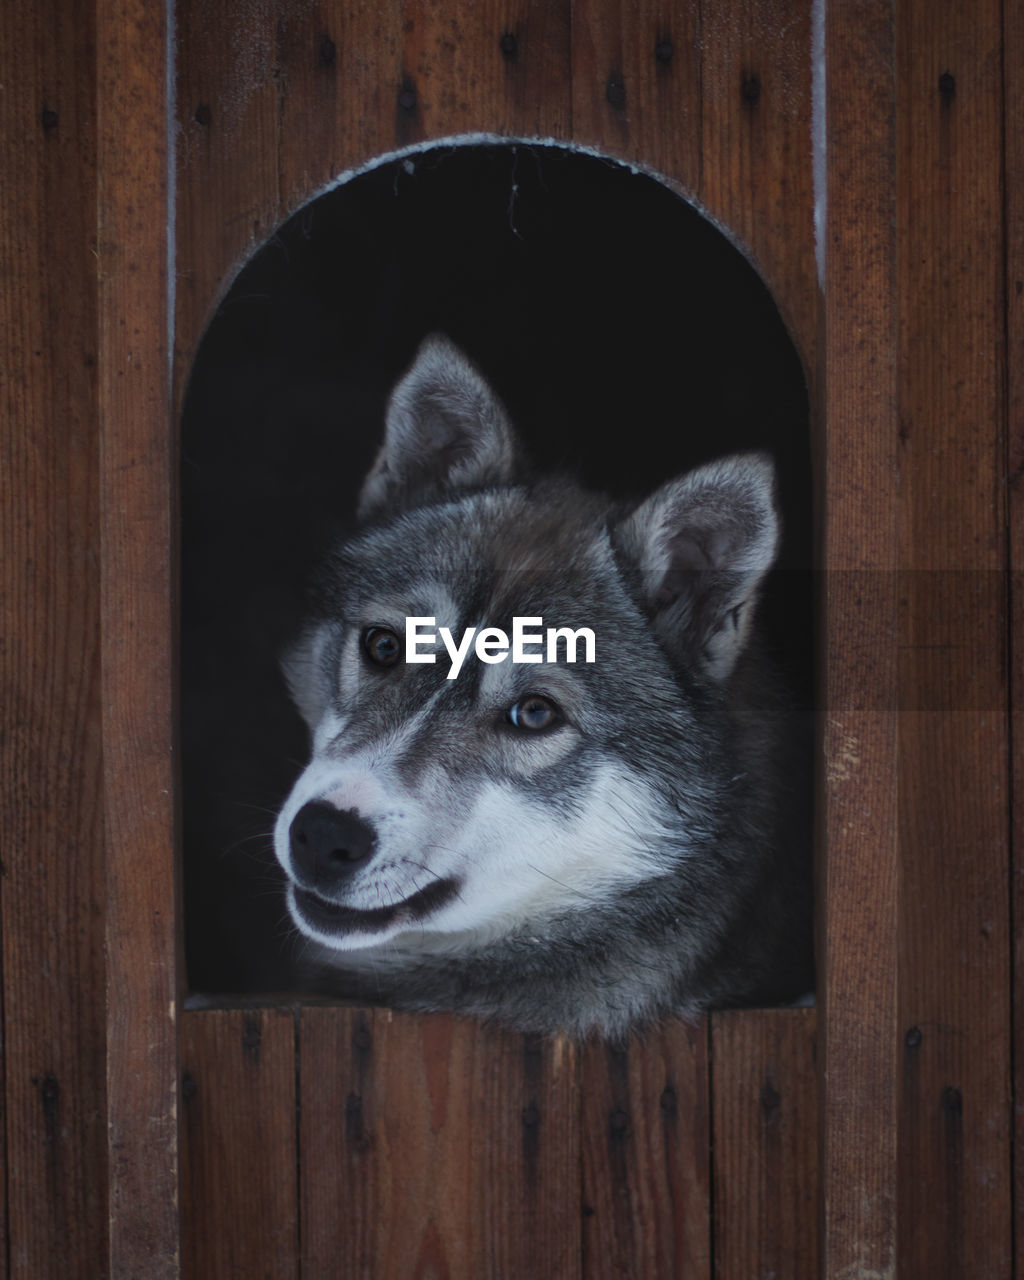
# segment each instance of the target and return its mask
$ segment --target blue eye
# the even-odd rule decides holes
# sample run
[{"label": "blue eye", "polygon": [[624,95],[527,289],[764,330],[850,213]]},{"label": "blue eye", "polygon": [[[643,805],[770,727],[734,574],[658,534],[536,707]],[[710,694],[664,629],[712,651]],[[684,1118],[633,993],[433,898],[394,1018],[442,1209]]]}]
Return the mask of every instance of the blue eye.
[{"label": "blue eye", "polygon": [[550,728],[561,720],[561,715],[556,705],[549,699],[541,695],[528,695],[515,703],[507,712],[507,719],[516,728],[535,732]]},{"label": "blue eye", "polygon": [[388,628],[380,627],[370,627],[362,633],[362,647],[366,656],[375,666],[388,667],[395,665],[401,655],[401,643],[397,634]]}]

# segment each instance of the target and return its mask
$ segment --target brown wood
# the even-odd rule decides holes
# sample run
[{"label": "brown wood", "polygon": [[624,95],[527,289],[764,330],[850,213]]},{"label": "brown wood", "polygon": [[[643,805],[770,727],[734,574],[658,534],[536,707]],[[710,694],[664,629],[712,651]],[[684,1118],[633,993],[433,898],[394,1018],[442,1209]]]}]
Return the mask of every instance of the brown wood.
[{"label": "brown wood", "polygon": [[699,197],[703,206],[728,229],[752,259],[769,287],[802,357],[809,381],[814,381],[820,303],[815,268],[814,198],[811,141],[811,5],[794,5],[787,0],[746,0],[741,4],[703,6],[701,27],[702,163]]},{"label": "brown wood", "polygon": [[392,150],[431,139],[484,132],[522,138],[568,136],[569,5],[564,0],[546,4],[533,0],[496,0],[455,10],[413,0],[370,6],[354,5],[320,2],[313,21],[289,24],[283,32],[278,54],[288,84],[281,110],[281,171],[283,196],[289,212],[342,173]]},{"label": "brown wood", "polygon": [[[821,857],[823,1266],[827,1275],[1006,1274],[1010,1258],[1006,720],[999,637],[1003,623],[1002,154],[998,7],[877,1],[827,8],[829,159],[825,335],[820,349],[811,227],[808,9],[755,1],[721,11],[576,3],[570,78],[567,6],[482,4],[455,14],[427,3],[246,8],[224,1],[179,10],[181,159],[176,387],[180,389],[206,315],[239,260],[324,182],[381,151],[467,129],[578,138],[693,191],[753,252],[821,385],[829,432],[818,459],[824,481],[826,856]],[[87,364],[99,304],[99,401],[103,424],[104,742],[108,832],[113,1273],[174,1273],[172,885],[169,879],[168,453],[163,270],[163,29],[127,0],[99,8],[100,300],[93,280],[92,77],[73,78],[94,37],[89,19],[4,15],[5,101],[29,104],[17,127],[1,325],[16,355],[5,423],[19,482],[5,504],[5,599],[17,602],[3,693],[14,750],[6,773],[17,807],[3,896],[11,1260],[16,1273],[52,1274],[68,1254],[90,1275],[106,1241],[99,1010],[98,749],[95,376]],[[578,1160],[585,1169],[584,1259],[589,1273],[637,1263],[707,1272],[706,1064],[677,1027],[618,1058],[587,1048],[580,1138],[573,1053],[545,1046],[538,1066],[519,1040],[460,1021],[312,1008],[302,1014],[304,1264],[308,1274],[337,1274],[338,1265],[450,1266],[469,1274],[575,1274],[580,1255]],[[764,1125],[763,1065],[778,1051],[807,1106],[806,1013],[730,1015],[715,1021],[717,1262],[791,1256],[806,1206],[798,1187],[765,1181],[775,1159],[811,1160],[803,1130]],[[1008,148],[1011,340],[1021,338],[1020,136]],[[662,1099],[668,1078],[688,1080],[690,1144],[668,1140]],[[1013,567],[1021,566],[1020,438],[1011,440]],[[1020,74],[1021,20],[1005,5],[1009,101]],[[54,881],[73,831],[75,878]],[[40,93],[58,95],[57,124],[43,122]],[[1010,403],[1019,418],[1020,371],[1010,362]],[[607,1127],[619,1111],[628,1117],[614,1148]]]},{"label": "brown wood", "polygon": [[826,8],[828,154],[824,388],[827,428],[824,480],[824,749],[826,765],[823,846],[818,850],[820,1053],[824,1089],[822,1104],[823,1271],[826,1276],[894,1276],[896,1259],[898,885],[895,632],[896,500],[895,204],[891,181],[896,159],[893,117],[892,10],[887,0],[852,7],[831,5]]},{"label": "brown wood", "polygon": [[796,8],[779,0],[753,0],[724,7],[672,6],[646,0],[641,6],[587,0],[573,9],[573,131],[575,139],[657,172],[715,217],[736,238],[768,282],[813,378],[819,305],[815,275],[811,152],[810,7]]},{"label": "brown wood", "polygon": [[271,235],[280,218],[278,167],[278,127],[280,80],[276,75],[275,14],[272,5],[245,7],[243,17],[237,0],[206,0],[200,4],[178,4],[175,15],[176,63],[176,104],[178,121],[176,211],[176,308],[174,345],[176,418],[200,334],[243,261]]},{"label": "brown wood", "polygon": [[813,1280],[819,1275],[818,1216],[818,1094],[815,1035],[817,1017],[814,1008],[716,1013],[711,1019],[714,1168],[714,1273],[722,1277],[777,1276],[792,1280]]},{"label": "brown wood", "polygon": [[1024,1180],[1019,1173],[1024,1166],[1024,1110],[1018,1103],[1024,1095],[1024,931],[1018,923],[1024,919],[1024,460],[1024,362],[1018,357],[1024,346],[1024,131],[1017,116],[1007,117],[1005,104],[1019,102],[1024,91],[1024,5],[1004,5],[1004,89],[1006,252],[1005,298],[1007,311],[1008,445],[1008,505],[1011,605],[1009,643],[1009,666],[1011,695],[1013,787],[1012,792],[1012,879],[1015,937],[1013,1000],[1013,1090],[1015,1101],[1014,1165],[1016,1170],[1014,1215],[1015,1275],[1024,1276]]},{"label": "brown wood", "polygon": [[[230,5],[178,14],[183,49],[178,108],[186,141],[180,190],[179,387],[210,300],[222,289],[222,276],[263,233],[268,220],[284,216],[339,173],[385,150],[466,130],[560,137],[568,133],[568,26],[565,6],[485,6],[453,15],[433,5],[410,3],[376,8],[320,4],[305,18],[275,23],[271,14],[246,29],[245,52],[229,62],[221,51],[237,40]],[[565,1096],[573,1077],[547,1066],[539,1079],[559,1097],[562,1155],[549,1155],[525,1201],[520,1189],[526,1174],[515,1166],[483,1197],[480,1160],[520,1151],[523,1102],[498,1107],[505,1128],[493,1130],[478,1093],[492,1074],[506,1095],[525,1070],[520,1042],[457,1020],[400,1018],[379,1011],[365,1016],[372,1052],[352,1045],[362,1014],[309,1008],[301,1014],[303,1273],[329,1275],[447,1263],[455,1274],[572,1274],[579,1265],[579,1182],[573,1165],[581,1134]],[[586,1263],[589,1274],[611,1274],[619,1264],[650,1274],[708,1275],[710,1270],[709,1169],[706,1035],[674,1026],[631,1051],[624,1074],[598,1049],[582,1078],[586,1153]],[[576,139],[665,172],[673,183],[695,191],[701,186],[700,46],[694,7],[671,13],[652,4],[640,17],[605,8],[574,9],[572,107]],[[460,1107],[437,1134],[425,1127],[426,1103],[440,1089]],[[810,225],[807,173],[802,174],[803,204],[787,207],[774,226]],[[627,95],[624,111],[608,98],[618,58]],[[802,243],[802,288],[813,287],[809,229]],[[631,1116],[613,1145],[606,1138],[612,1112]],[[738,186],[721,178],[716,189],[724,206]],[[517,35],[514,58],[501,51],[503,34]],[[745,208],[756,212],[758,193],[744,187]],[[657,57],[662,39],[672,41],[671,59]],[[765,187],[780,171],[760,168]],[[479,1139],[466,1138],[471,1116]]]},{"label": "brown wood", "polygon": [[663,0],[610,0],[576,0],[573,6],[572,124],[574,140],[655,171],[695,197],[701,183],[701,13],[697,3],[668,4]]},{"label": "brown wood", "polygon": [[98,395],[101,440],[102,662],[104,810],[106,824],[107,1089],[110,1215],[109,1273],[115,1277],[142,1276],[155,1280],[178,1274],[176,894],[172,752],[171,466],[170,365],[168,348],[166,38],[164,10],[137,0],[105,0],[98,8],[97,41],[99,218],[96,265],[99,273]]},{"label": "brown wood", "polygon": [[900,1028],[903,1063],[900,1117],[898,1263],[900,1274],[929,1276],[1008,1275],[1011,1267],[1009,969],[1006,677],[1004,664],[1005,588],[1003,269],[1001,6],[993,0],[969,6],[921,1],[899,6],[896,33],[899,346],[900,760]]},{"label": "brown wood", "polygon": [[394,0],[379,4],[349,4],[334,0],[320,0],[311,21],[287,24],[279,45],[279,54],[287,79],[287,90],[280,107],[280,167],[284,204],[289,213],[341,174],[396,148],[399,120],[411,121],[416,107],[406,110],[399,106],[403,77],[402,4]]},{"label": "brown wood", "polygon": [[[562,135],[567,123],[567,92],[569,5],[565,0],[547,6],[535,0],[487,0],[472,6],[442,7],[423,0],[393,1],[387,13],[399,22],[386,28],[400,35],[397,60],[390,52],[384,65],[398,72],[390,86],[383,76],[381,104],[391,125],[392,146],[404,146],[425,140],[484,131],[511,136]],[[502,38],[515,36],[515,52],[503,52]]]},{"label": "brown wood", "polygon": [[235,0],[218,0],[177,9],[179,154],[178,219],[178,268],[175,387],[179,403],[196,345],[212,309],[245,259],[269,237],[276,225],[335,178],[389,151],[430,140],[483,132],[511,137],[567,138],[569,130],[569,6],[564,0],[554,4],[531,0],[494,0],[456,12],[418,0],[356,5],[324,0],[297,13],[289,6],[270,6],[240,18]]},{"label": "brown wood", "polygon": [[182,1102],[182,1275],[196,1279],[233,1275],[278,1280],[298,1275],[298,1184],[295,1061],[295,1015],[288,1009],[252,1009],[244,1011],[196,1011],[183,1014],[181,1033]]},{"label": "brown wood", "polygon": [[676,1276],[694,1280],[711,1276],[710,1176],[707,1023],[692,1026],[675,1020],[658,1027],[624,1050],[592,1042],[585,1047],[581,1060],[583,1178],[583,1273],[589,1280],[617,1276]]},{"label": "brown wood", "polygon": [[[867,604],[874,616],[861,649],[879,696],[873,713],[865,673],[832,667],[832,688],[859,693],[867,712],[850,715],[831,694],[829,740],[833,804],[829,828],[825,1154],[827,1268],[872,1267],[884,1274],[1006,1274],[1010,1259],[1007,832],[1005,691],[1001,641],[1004,615],[1002,477],[1003,473],[999,15],[995,6],[964,13],[952,5],[911,5],[860,12],[856,29],[829,10],[830,209],[828,250],[829,625],[846,639]],[[890,833],[897,791],[899,858],[894,866],[889,842],[863,841],[860,886],[852,875],[858,821]],[[846,582],[834,570],[858,563],[883,571]],[[859,428],[847,436],[845,411],[860,399]],[[880,641],[895,636],[898,684]],[[846,809],[851,780],[860,792],[857,814]],[[868,741],[854,721],[876,731]]]},{"label": "brown wood", "polygon": [[575,1050],[563,1040],[540,1041],[444,1014],[418,1018],[377,1010],[306,1008],[301,1014],[300,1045],[302,1187],[302,1273],[304,1280],[348,1276],[433,1275],[522,1277],[579,1275],[579,1158]]},{"label": "brown wood", "polygon": [[4,1107],[6,1194],[0,1212],[0,1273],[20,1277],[92,1277],[106,1273],[106,1110],[104,1082],[103,888],[99,671],[98,466],[96,419],[95,135],[95,19],[88,5],[72,11],[57,1],[33,6],[5,5],[0,12],[0,81],[4,108],[3,203],[0,236],[0,695],[2,783],[2,888]]}]

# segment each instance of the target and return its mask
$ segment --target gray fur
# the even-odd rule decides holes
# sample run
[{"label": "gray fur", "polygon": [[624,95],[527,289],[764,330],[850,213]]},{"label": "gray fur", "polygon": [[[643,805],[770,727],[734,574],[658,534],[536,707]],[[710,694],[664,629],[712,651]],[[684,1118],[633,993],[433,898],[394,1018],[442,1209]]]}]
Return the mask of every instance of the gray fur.
[{"label": "gray fur", "polygon": [[[563,478],[526,481],[506,413],[480,376],[450,343],[430,338],[391,397],[383,447],[363,490],[361,532],[334,551],[325,568],[310,626],[285,663],[291,691],[313,734],[313,757],[282,810],[274,841],[288,876],[291,914],[346,993],[412,1010],[452,1009],[498,1019],[522,1030],[617,1036],[659,1016],[745,1002],[796,998],[811,985],[806,768],[794,719],[756,644],[755,601],[779,542],[771,463],[760,455],[733,456],[668,483],[636,507],[619,507]],[[444,650],[435,665],[379,667],[366,660],[362,637],[369,627],[401,628],[405,617],[426,615],[455,630],[476,624],[509,628],[512,616],[542,616],[548,626],[593,627],[598,639],[594,664],[488,665],[470,657],[456,680],[447,681]],[[330,882],[300,868],[295,832],[322,811],[350,815],[373,849]],[[544,733],[512,728],[507,711],[530,694],[542,694],[561,708],[565,722]]]}]

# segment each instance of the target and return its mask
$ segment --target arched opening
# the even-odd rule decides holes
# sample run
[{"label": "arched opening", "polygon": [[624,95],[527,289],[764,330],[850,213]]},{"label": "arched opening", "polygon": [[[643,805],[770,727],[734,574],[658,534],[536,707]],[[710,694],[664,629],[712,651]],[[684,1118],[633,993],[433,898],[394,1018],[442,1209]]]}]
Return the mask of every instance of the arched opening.
[{"label": "arched opening", "polygon": [[445,332],[469,354],[500,394],[537,464],[571,466],[587,484],[618,496],[639,495],[703,460],[747,448],[767,449],[776,459],[785,532],[782,554],[762,606],[770,646],[809,707],[813,688],[809,408],[801,362],[768,290],[741,252],[691,205],[651,176],[587,153],[545,144],[479,143],[437,146],[388,159],[312,201],[291,218],[243,268],[217,309],[199,348],[185,400],[182,424],[181,717],[186,955],[190,991],[239,993],[308,988],[269,840],[276,810],[306,756],[306,732],[279,677],[278,655],[301,618],[307,578],[332,539],[352,524],[358,489],[380,442],[386,396],[426,333]]}]

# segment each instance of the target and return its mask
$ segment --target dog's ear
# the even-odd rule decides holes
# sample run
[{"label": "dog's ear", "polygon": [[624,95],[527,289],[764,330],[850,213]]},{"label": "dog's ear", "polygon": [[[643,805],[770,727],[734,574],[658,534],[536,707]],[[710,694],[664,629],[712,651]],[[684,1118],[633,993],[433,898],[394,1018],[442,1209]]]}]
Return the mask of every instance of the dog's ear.
[{"label": "dog's ear", "polygon": [[775,504],[773,464],[765,454],[741,454],[708,464],[663,486],[641,504],[618,528],[615,540],[624,555],[639,569],[644,598],[655,632],[670,651],[680,653],[703,668],[712,679],[724,680],[731,672],[748,639],[759,586],[774,560],[780,534]]},{"label": "dog's ear", "polygon": [[326,709],[329,700],[322,665],[323,654],[328,638],[328,626],[321,625],[307,628],[284,653],[281,659],[281,668],[291,697],[311,733],[315,731]]},{"label": "dog's ear", "polygon": [[503,406],[488,384],[458,348],[437,334],[424,340],[413,363],[394,388],[387,408],[385,441],[364,484],[357,509],[360,521],[386,510],[398,510],[466,488],[509,483],[513,473],[516,453],[514,434]]}]

